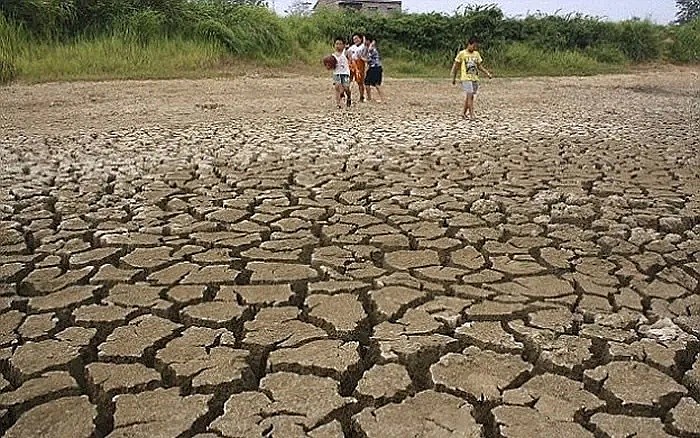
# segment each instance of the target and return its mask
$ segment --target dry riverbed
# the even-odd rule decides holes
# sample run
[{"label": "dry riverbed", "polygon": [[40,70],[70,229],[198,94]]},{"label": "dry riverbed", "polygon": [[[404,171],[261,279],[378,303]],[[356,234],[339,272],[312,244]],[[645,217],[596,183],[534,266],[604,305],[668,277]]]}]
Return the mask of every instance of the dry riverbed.
[{"label": "dry riverbed", "polygon": [[388,81],[388,105],[360,104],[350,110],[334,110],[329,83],[306,77],[49,84],[0,88],[0,429],[8,437],[409,437],[623,437],[698,436],[700,424],[700,78],[691,68],[648,73],[580,78],[495,79],[484,84],[476,122],[460,120],[460,89],[439,81]]}]

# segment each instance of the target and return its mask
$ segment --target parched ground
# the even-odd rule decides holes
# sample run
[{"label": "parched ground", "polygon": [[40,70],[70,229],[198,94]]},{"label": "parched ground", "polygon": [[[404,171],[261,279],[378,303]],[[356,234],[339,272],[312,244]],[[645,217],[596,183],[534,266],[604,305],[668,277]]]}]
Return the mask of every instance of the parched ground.
[{"label": "parched ground", "polygon": [[83,83],[0,88],[0,429],[6,437],[489,437],[687,437],[700,435],[700,85],[697,70],[681,70],[582,78],[495,80],[484,84],[475,123],[459,119],[460,91],[440,81],[389,81],[390,105],[359,105],[350,111],[333,109],[328,82],[310,78]]}]

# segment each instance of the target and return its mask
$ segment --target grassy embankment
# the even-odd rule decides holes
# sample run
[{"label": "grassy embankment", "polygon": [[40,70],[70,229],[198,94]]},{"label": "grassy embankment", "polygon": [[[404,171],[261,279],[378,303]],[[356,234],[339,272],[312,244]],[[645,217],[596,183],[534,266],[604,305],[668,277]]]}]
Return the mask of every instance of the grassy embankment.
[{"label": "grassy embankment", "polygon": [[218,0],[186,1],[182,0],[87,2],[83,0],[9,0],[0,6],[0,83],[66,80],[198,77],[235,75],[253,70],[278,74],[285,73],[324,74],[318,59],[330,51],[333,37],[357,31],[370,33],[379,37],[388,75],[396,77],[446,77],[455,53],[470,35],[480,36],[485,63],[500,76],[549,75],[583,75],[624,71],[636,65],[661,62],[674,63],[697,63],[700,59],[700,20],[681,26],[664,26],[637,20],[612,23],[581,15],[558,16],[534,15],[518,19],[505,17],[499,9],[492,7],[471,8],[452,15],[430,14],[366,15],[325,11],[309,17],[280,17],[261,7],[236,5]]}]

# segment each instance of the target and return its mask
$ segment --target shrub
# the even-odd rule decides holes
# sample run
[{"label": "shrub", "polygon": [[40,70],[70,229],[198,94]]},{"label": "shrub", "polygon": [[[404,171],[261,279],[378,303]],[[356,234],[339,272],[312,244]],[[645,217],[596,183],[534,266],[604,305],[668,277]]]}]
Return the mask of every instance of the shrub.
[{"label": "shrub", "polygon": [[124,23],[119,26],[125,37],[143,45],[156,39],[166,34],[166,29],[165,24],[166,20],[165,15],[161,12],[148,9],[136,12],[126,18]]},{"label": "shrub", "polygon": [[0,84],[4,84],[12,82],[16,76],[16,69],[13,63],[10,59],[6,59],[0,56]]},{"label": "shrub", "polygon": [[610,64],[624,64],[628,61],[624,53],[619,48],[612,44],[607,43],[605,44],[595,45],[587,48],[584,52],[587,56],[599,62]]},{"label": "shrub", "polygon": [[678,62],[700,62],[700,17],[698,19],[680,26],[674,27],[671,34],[671,43],[669,49],[669,56],[671,60]]},{"label": "shrub", "polygon": [[648,21],[634,20],[629,20],[617,24],[614,29],[610,42],[614,43],[625,55],[630,60],[636,62],[641,62],[655,60],[660,58],[662,53],[662,43],[660,27]]}]

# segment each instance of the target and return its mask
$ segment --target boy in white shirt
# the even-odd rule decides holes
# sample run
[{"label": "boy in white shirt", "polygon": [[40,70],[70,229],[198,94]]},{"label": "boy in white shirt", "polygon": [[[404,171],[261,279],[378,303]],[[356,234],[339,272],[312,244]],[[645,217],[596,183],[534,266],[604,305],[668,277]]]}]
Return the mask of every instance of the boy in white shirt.
[{"label": "boy in white shirt", "polygon": [[338,108],[342,108],[342,99],[345,94],[346,100],[346,106],[351,107],[350,74],[351,76],[350,63],[346,53],[345,42],[343,38],[336,38],[334,46],[335,51],[332,56],[336,59],[336,65],[333,71],[333,81],[336,97],[336,101]]}]

